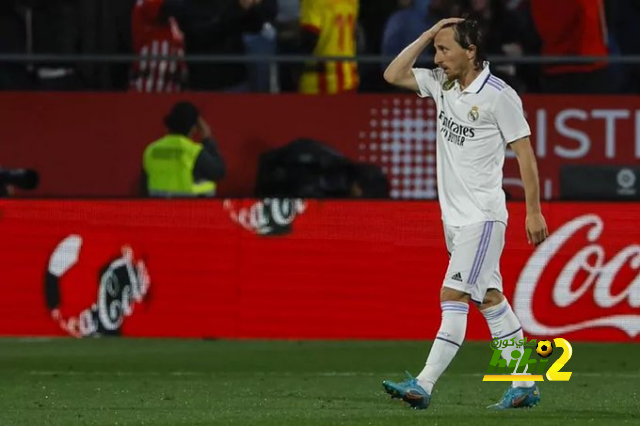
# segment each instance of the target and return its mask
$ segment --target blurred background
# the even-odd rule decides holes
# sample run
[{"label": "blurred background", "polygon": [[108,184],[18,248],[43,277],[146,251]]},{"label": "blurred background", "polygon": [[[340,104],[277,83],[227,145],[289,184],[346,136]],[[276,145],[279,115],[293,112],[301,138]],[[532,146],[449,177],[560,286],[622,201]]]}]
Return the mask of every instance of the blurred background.
[{"label": "blurred background", "polygon": [[[539,161],[543,199],[638,199],[636,162],[640,157],[639,115],[640,45],[637,22],[640,12],[640,2],[633,0],[536,0],[373,0],[369,1],[277,0],[6,0],[0,7],[0,101],[5,112],[0,119],[4,135],[0,150],[0,164],[6,168],[31,168],[39,173],[39,187],[28,194],[15,187],[3,189],[15,196],[136,198],[169,193],[150,190],[142,159],[146,147],[168,132],[163,120],[176,103],[187,100],[207,123],[208,131],[197,178],[216,183],[207,195],[230,197],[292,196],[326,198],[437,199],[434,152],[436,127],[432,103],[392,88],[382,80],[383,69],[395,55],[438,20],[450,16],[468,16],[479,20],[485,33],[492,73],[505,80],[522,95]],[[509,152],[505,168],[505,191],[509,199],[523,199],[516,162]],[[426,50],[417,66],[433,67],[433,50]]]},{"label": "blurred background", "polygon": [[[504,289],[528,339],[566,338],[573,346],[573,357],[562,371],[574,371],[570,383],[541,383],[544,409],[535,413],[545,423],[638,424],[640,415],[637,389],[640,329],[640,243],[638,236],[640,185],[640,0],[1,0],[0,5],[0,296],[0,425],[145,424],[309,424],[396,425],[413,415],[382,399],[380,381],[421,369],[440,322],[439,292],[448,261],[437,198],[436,153],[437,116],[433,102],[385,84],[382,71],[401,50],[443,17],[468,16],[478,19],[484,29],[491,70],[521,95],[538,164],[543,211],[552,237],[537,248],[527,244],[524,228],[527,213],[517,160],[507,149],[503,185],[508,202],[510,224],[501,265]],[[472,308],[464,347],[433,397],[437,416],[453,424],[494,425],[497,419],[478,410],[496,401],[504,388],[480,381],[492,354],[486,344],[490,336],[481,313]],[[426,50],[417,66],[433,67],[433,49]]]},{"label": "blurred background", "polygon": [[[2,2],[0,47],[3,59],[0,77],[0,90],[65,90],[165,92],[175,90],[285,93],[303,91],[299,86],[304,63],[296,58],[309,55],[353,57],[356,80],[345,87],[328,88],[329,92],[352,90],[362,93],[389,92],[389,86],[380,78],[385,64],[418,35],[444,17],[465,15],[479,19],[485,31],[489,54],[494,58],[494,73],[504,79],[521,93],[582,93],[629,94],[637,92],[637,64],[631,58],[638,53],[637,20],[640,8],[636,1],[608,0],[554,2],[521,0],[385,0],[336,2],[288,0],[117,0],[9,0]],[[144,62],[133,61],[132,55],[175,56],[177,60],[158,61],[154,71],[147,74]],[[165,84],[136,85],[142,73],[145,77],[165,79]],[[559,75],[583,75],[583,80],[565,78],[564,84],[558,84]],[[424,62],[429,65],[433,52],[425,52]],[[335,35],[337,39],[329,44],[326,39]],[[327,14],[333,14],[333,20],[326,20]]]}]

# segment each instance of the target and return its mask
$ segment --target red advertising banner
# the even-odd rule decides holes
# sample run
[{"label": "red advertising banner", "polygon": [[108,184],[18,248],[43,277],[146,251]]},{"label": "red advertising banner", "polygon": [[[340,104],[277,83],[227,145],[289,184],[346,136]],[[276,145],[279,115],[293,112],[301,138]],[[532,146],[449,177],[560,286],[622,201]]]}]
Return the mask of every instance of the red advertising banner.
[{"label": "red advertising banner", "polygon": [[[142,153],[146,145],[163,135],[162,119],[175,101],[186,99],[196,102],[210,122],[228,166],[228,177],[220,184],[219,194],[224,197],[253,197],[259,155],[272,148],[280,147],[297,138],[308,137],[323,141],[353,159],[380,165],[389,177],[393,199],[433,199],[436,195],[435,152],[436,123],[433,102],[410,95],[362,95],[331,97],[324,96],[207,94],[162,95],[87,93],[1,93],[0,99],[2,138],[0,145],[0,167],[34,167],[41,173],[42,181],[39,191],[28,194],[43,197],[133,197],[138,195]],[[570,164],[635,165],[640,158],[640,99],[636,97],[594,96],[527,96],[522,99],[533,134],[532,139],[538,159],[543,197],[547,199],[559,196],[559,167]],[[515,198],[523,196],[517,163],[510,150],[505,165],[505,189]]]},{"label": "red advertising banner", "polygon": [[[300,200],[184,201],[173,202],[81,201],[13,201],[0,201],[0,234],[2,238],[0,261],[0,335],[49,336],[107,334],[134,336],[230,338],[325,338],[420,339],[433,338],[440,324],[439,292],[448,261],[438,206],[433,202],[325,202]],[[543,208],[553,235],[537,249],[527,244],[524,232],[525,205],[511,202],[506,246],[501,265],[505,291],[528,336],[600,341],[640,341],[640,244],[637,231],[639,204],[548,204]],[[472,307],[466,337],[473,340],[490,338],[484,318]]]}]

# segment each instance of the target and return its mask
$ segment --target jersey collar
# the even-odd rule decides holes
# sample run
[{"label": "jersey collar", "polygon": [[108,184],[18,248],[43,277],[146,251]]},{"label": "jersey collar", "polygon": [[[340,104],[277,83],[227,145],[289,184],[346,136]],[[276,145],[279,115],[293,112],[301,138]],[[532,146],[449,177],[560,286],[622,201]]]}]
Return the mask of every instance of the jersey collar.
[{"label": "jersey collar", "polygon": [[474,80],[462,93],[474,93],[476,94],[480,92],[484,86],[491,75],[489,67],[489,62],[485,61],[483,64],[483,70]]}]

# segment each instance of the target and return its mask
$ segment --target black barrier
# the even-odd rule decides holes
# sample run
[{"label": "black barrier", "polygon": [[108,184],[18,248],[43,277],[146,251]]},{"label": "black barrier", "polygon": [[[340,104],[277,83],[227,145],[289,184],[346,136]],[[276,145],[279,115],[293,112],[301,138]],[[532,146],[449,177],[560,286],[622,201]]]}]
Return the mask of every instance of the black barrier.
[{"label": "black barrier", "polygon": [[640,200],[640,166],[614,166],[592,165],[567,165],[560,168],[560,195],[562,200],[607,200],[611,201],[632,200]]}]

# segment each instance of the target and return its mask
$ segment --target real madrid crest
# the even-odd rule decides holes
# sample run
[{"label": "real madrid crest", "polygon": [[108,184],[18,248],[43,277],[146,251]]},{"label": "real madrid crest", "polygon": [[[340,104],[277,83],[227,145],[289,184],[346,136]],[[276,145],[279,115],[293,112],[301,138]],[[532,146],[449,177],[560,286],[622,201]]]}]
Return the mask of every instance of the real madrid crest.
[{"label": "real madrid crest", "polygon": [[479,110],[477,106],[472,106],[468,114],[468,119],[471,121],[477,121],[479,117]]},{"label": "real madrid crest", "polygon": [[443,83],[443,90],[447,91],[453,88],[455,84],[455,80],[448,80]]}]

